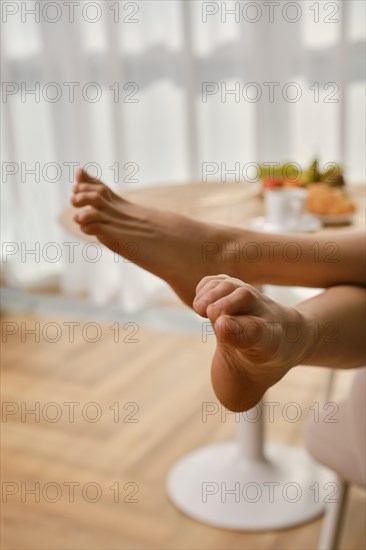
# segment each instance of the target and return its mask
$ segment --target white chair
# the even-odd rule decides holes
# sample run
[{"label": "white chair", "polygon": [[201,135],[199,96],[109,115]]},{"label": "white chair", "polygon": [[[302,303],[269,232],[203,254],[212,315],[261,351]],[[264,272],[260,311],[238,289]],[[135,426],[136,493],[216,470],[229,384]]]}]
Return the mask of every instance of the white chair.
[{"label": "white chair", "polygon": [[329,411],[324,411],[315,422],[313,418],[308,420],[305,435],[307,448],[312,456],[320,463],[335,471],[338,476],[338,493],[335,497],[335,502],[327,502],[324,522],[319,544],[319,550],[336,550],[338,546],[341,530],[347,495],[350,484],[355,484],[365,488],[366,484],[366,412],[365,408],[366,394],[366,367],[356,372],[349,395],[345,400],[339,403],[339,409],[329,423]]}]

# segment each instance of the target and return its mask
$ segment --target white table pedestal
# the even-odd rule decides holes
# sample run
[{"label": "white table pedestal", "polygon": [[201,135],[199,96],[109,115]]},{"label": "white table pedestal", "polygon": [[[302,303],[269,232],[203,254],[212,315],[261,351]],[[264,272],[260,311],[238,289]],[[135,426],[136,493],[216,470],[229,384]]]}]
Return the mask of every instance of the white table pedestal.
[{"label": "white table pedestal", "polygon": [[238,440],[209,446],[197,450],[182,458],[170,471],[167,480],[167,489],[170,499],[177,508],[194,519],[219,528],[248,531],[260,531],[287,528],[306,522],[320,515],[324,508],[324,502],[336,490],[333,474],[313,461],[303,449],[287,445],[271,444],[263,445],[263,420],[251,423],[241,417],[238,426]]}]

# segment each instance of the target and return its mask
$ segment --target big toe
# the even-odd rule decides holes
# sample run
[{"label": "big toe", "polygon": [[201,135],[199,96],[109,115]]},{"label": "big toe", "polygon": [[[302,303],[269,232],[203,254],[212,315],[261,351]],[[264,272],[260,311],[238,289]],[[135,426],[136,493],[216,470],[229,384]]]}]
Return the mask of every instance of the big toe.
[{"label": "big toe", "polygon": [[89,175],[87,171],[81,168],[77,171],[76,177],[76,181],[79,183],[88,183],[92,184],[101,183],[98,179],[90,175]]}]

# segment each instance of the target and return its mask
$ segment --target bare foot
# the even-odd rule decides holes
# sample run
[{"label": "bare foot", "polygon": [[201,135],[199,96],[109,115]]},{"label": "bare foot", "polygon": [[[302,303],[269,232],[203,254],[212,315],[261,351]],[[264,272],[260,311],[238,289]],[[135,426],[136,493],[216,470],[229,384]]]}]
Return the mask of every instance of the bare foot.
[{"label": "bare foot", "polygon": [[72,205],[80,209],[74,218],[84,233],[96,236],[100,242],[115,252],[165,280],[185,303],[191,307],[195,294],[196,286],[203,276],[225,271],[235,275],[238,267],[237,263],[228,261],[220,252],[220,246],[217,247],[218,252],[203,259],[203,247],[205,243],[213,243],[225,246],[236,240],[235,231],[229,228],[201,223],[180,215],[147,208],[124,200],[100,181],[91,177],[81,169],[78,173],[71,200]]},{"label": "bare foot", "polygon": [[226,275],[208,276],[199,283],[193,305],[194,310],[201,316],[209,318],[213,326],[217,341],[217,346],[212,363],[212,381],[215,392],[221,403],[230,410],[238,412],[250,409],[258,403],[267,389],[281,379],[290,368],[301,363],[308,357],[311,329],[307,320],[296,309],[284,307],[265,296],[253,287],[237,279],[231,278]]}]

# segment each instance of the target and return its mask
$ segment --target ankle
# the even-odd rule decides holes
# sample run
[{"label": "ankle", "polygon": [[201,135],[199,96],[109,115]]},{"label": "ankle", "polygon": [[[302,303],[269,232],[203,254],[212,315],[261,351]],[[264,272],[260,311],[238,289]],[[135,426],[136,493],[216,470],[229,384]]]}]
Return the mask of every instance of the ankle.
[{"label": "ankle", "polygon": [[298,364],[307,365],[312,364],[313,359],[317,352],[318,342],[319,338],[316,330],[314,330],[315,325],[314,320],[298,308],[293,308],[295,316],[295,322],[298,328],[298,333],[299,337],[298,342],[298,347],[296,351],[297,356],[296,360]]},{"label": "ankle", "polygon": [[219,259],[224,268],[222,272],[226,273],[232,277],[239,279],[253,286],[261,285],[261,252],[258,248],[257,243],[253,241],[249,232],[232,228],[224,228],[221,231],[221,245],[220,249],[221,255]]}]

